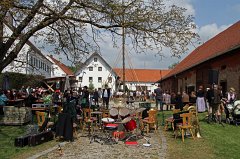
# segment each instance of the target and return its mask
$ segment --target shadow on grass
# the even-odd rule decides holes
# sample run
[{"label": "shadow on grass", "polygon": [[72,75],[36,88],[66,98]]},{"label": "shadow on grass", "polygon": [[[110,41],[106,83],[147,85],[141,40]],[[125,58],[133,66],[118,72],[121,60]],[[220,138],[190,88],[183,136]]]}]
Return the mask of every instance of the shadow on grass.
[{"label": "shadow on grass", "polygon": [[177,139],[174,138],[172,130],[163,131],[166,136],[168,145],[168,158],[189,159],[195,158],[198,159],[206,159],[204,158],[213,159],[217,158],[220,159],[230,158],[233,159],[239,159],[239,153],[240,141],[239,143],[240,135],[240,128],[233,125],[224,124],[224,128],[221,124],[215,123],[208,124],[206,118],[207,113],[199,113],[200,129],[201,134],[202,138],[197,138],[194,140],[191,138],[185,138],[185,142],[182,142],[180,135]]}]

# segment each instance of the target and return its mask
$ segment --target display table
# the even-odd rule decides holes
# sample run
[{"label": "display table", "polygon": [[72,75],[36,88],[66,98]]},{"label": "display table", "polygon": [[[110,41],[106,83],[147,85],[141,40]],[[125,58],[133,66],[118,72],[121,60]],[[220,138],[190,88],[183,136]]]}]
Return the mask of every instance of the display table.
[{"label": "display table", "polygon": [[31,121],[32,114],[31,113],[31,108],[27,107],[23,107],[9,106],[4,106],[3,108],[4,114],[0,119],[0,124],[3,125],[22,125]]}]

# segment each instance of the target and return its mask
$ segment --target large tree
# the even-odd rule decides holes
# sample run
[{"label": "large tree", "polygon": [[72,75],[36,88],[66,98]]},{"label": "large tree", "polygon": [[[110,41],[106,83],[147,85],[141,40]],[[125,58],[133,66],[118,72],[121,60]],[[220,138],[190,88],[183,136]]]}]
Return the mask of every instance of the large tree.
[{"label": "large tree", "polygon": [[[114,46],[121,35],[123,27],[128,41],[132,43],[132,47],[138,52],[146,51],[148,49],[153,50],[157,50],[156,54],[162,54],[161,50],[164,46],[169,48],[173,56],[178,56],[187,51],[187,47],[197,36],[194,32],[195,27],[192,15],[186,15],[186,9],[173,5],[169,5],[163,0],[75,0],[1,0],[0,5],[0,72],[17,57],[24,44],[32,37],[40,38],[45,44],[55,48],[55,53],[63,52],[66,56],[74,59],[75,61],[80,60],[89,53],[98,49],[98,43],[104,38],[106,34],[111,36]],[[4,26],[10,16],[13,20],[13,32],[8,35],[4,34]]]}]

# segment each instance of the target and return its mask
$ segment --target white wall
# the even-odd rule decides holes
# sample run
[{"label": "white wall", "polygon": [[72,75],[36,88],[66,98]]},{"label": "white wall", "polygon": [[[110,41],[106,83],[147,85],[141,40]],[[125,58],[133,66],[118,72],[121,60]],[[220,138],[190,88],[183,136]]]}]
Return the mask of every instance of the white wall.
[{"label": "white wall", "polygon": [[54,64],[52,64],[51,73],[51,77],[65,77],[66,75],[66,74],[57,64],[53,63],[55,62],[48,56],[45,57]]},{"label": "white wall", "polygon": [[154,83],[148,83],[140,82],[136,83],[132,82],[126,82],[126,84],[129,90],[137,91],[136,90],[136,86],[146,86],[148,91],[149,90],[152,92],[154,92],[154,88],[155,89],[158,87],[155,85],[151,85]]},{"label": "white wall", "polygon": [[[14,61],[7,66],[7,67],[3,69],[3,72],[13,72],[25,74],[29,74],[42,75],[46,77],[50,77],[50,70],[45,69],[48,67],[43,67],[44,65],[47,66],[51,67],[52,63],[45,58],[44,55],[39,55],[39,52],[34,51],[28,44],[25,44],[21,50],[20,51],[16,59],[17,61]],[[9,36],[11,34],[11,30],[6,26],[5,25],[4,32],[5,36]],[[34,58],[38,60],[38,64],[37,67],[33,65],[32,61],[30,60],[32,56],[33,60]],[[18,61],[22,61],[20,62],[16,62]]]},{"label": "white wall", "polygon": [[[79,80],[78,85],[78,87],[89,86],[90,82],[89,81],[89,77],[92,77],[93,79],[92,83],[94,86],[94,88],[104,88],[105,82],[106,84],[108,80],[108,77],[112,77],[112,82],[107,84],[114,92],[115,90],[115,76],[116,76],[112,71],[112,69],[108,67],[106,63],[100,58],[97,56],[95,56],[92,58],[88,60],[90,61],[82,68],[76,73],[76,79]],[[98,82],[98,77],[102,77],[102,82]],[[93,67],[93,71],[89,71],[89,67]],[[102,71],[98,71],[98,67],[102,67]],[[80,82],[79,77],[82,77],[82,82]],[[94,62],[94,58],[97,58],[97,62]]]}]

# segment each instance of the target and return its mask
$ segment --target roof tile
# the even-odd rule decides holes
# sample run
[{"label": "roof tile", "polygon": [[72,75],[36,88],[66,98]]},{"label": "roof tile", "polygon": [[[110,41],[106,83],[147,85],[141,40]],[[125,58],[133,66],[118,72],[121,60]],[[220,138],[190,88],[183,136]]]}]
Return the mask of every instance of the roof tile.
[{"label": "roof tile", "polygon": [[71,71],[66,65],[65,65],[59,61],[54,58],[52,58],[54,57],[50,55],[49,57],[53,60],[53,62],[57,65],[68,75],[73,75],[72,69]]},{"label": "roof tile", "polygon": [[166,78],[177,74],[193,67],[208,60],[220,55],[227,53],[228,51],[237,47],[239,47],[240,43],[240,21],[237,22],[225,30],[203,44],[197,48],[184,59],[166,76],[164,77]]},{"label": "roof tile", "polygon": [[[146,69],[125,69],[125,81],[130,82],[150,82],[154,83],[158,80],[162,78],[171,71],[169,70],[164,70]],[[123,69],[121,68],[113,68],[114,72],[121,78],[121,81],[123,78],[123,74],[122,76]]]}]

